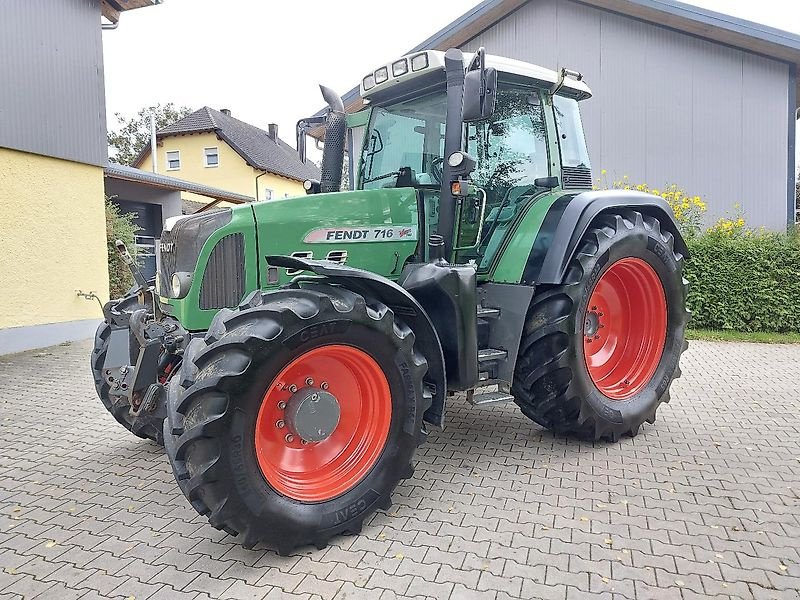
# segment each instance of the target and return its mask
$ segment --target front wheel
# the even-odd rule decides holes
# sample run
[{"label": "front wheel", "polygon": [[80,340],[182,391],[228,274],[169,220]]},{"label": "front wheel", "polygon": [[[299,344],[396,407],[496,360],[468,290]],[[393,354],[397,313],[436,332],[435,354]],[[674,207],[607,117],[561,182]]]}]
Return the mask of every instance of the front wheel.
[{"label": "front wheel", "polygon": [[391,493],[401,479],[411,476],[414,451],[423,438],[421,417],[431,401],[423,392],[422,378],[427,369],[426,360],[414,349],[414,335],[387,307],[339,287],[309,284],[302,288],[255,294],[236,311],[220,311],[204,339],[193,339],[185,354],[182,369],[169,386],[165,427],[166,450],[182,490],[197,511],[208,516],[211,525],[240,536],[246,548],[263,541],[285,554],[298,546],[312,544],[322,548],[334,534],[359,531],[364,519],[378,508],[389,508]]},{"label": "front wheel", "polygon": [[644,422],[654,422],[657,408],[669,399],[669,388],[674,378],[679,376],[679,357],[686,347],[685,332],[689,314],[686,309],[687,285],[682,276],[684,257],[674,251],[674,237],[662,229],[659,220],[632,210],[601,215],[584,237],[568,269],[565,284],[545,289],[535,295],[528,313],[512,390],[523,413],[537,423],[556,432],[576,435],[583,438],[616,440],[623,434],[636,435]]}]

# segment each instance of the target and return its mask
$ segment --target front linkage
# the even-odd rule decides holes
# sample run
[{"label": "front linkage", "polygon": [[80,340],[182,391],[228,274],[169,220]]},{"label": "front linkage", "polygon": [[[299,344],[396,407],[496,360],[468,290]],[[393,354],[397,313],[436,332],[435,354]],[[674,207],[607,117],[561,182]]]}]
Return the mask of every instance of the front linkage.
[{"label": "front linkage", "polygon": [[137,283],[124,298],[109,301],[103,308],[104,320],[97,329],[91,365],[97,392],[104,405],[117,421],[136,435],[163,444],[162,424],[166,414],[163,395],[164,387],[181,362],[183,353],[190,336],[174,318],[162,316],[152,284],[145,280],[122,242],[117,241],[117,250],[130,269]]}]

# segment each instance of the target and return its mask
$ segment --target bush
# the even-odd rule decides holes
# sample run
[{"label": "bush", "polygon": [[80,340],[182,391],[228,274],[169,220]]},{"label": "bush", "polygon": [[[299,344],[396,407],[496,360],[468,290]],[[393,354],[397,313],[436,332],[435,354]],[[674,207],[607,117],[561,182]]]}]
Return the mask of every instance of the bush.
[{"label": "bush", "polygon": [[[746,332],[800,332],[800,223],[788,234],[778,234],[749,228],[739,204],[733,204],[733,213],[719,219],[705,230],[703,224],[707,206],[701,196],[689,194],[680,186],[673,184],[660,189],[641,183],[633,183],[628,176],[609,182],[605,168],[593,189],[633,190],[658,195],[668,202],[689,248],[691,258],[687,262],[685,277],[690,281],[688,304],[693,314],[690,326],[696,329],[731,330]],[[798,207],[800,212],[800,180],[797,181]]]},{"label": "bush", "polygon": [[736,330],[746,332],[800,332],[800,235],[790,234],[757,233],[747,230],[732,233],[727,226],[687,240],[691,257],[687,262],[686,277],[689,281],[689,306],[693,314],[691,326],[697,329]]},{"label": "bush", "polygon": [[662,198],[669,204],[671,209],[684,237],[693,238],[701,232],[702,228],[703,217],[707,207],[701,196],[688,194],[685,190],[676,184],[669,184],[662,189],[650,187],[647,183],[632,183],[627,175],[621,179],[609,182],[607,178],[607,172],[604,168],[601,172],[601,178],[597,180],[594,189],[601,189],[606,190],[610,189],[648,193]]},{"label": "bush", "polygon": [[109,278],[109,293],[111,298],[118,298],[126,294],[133,285],[134,281],[129,269],[119,256],[115,248],[115,241],[119,239],[125,243],[131,255],[135,258],[136,254],[136,249],[134,237],[139,228],[134,222],[135,214],[121,214],[119,207],[106,197],[105,213],[106,217],[106,229]]}]

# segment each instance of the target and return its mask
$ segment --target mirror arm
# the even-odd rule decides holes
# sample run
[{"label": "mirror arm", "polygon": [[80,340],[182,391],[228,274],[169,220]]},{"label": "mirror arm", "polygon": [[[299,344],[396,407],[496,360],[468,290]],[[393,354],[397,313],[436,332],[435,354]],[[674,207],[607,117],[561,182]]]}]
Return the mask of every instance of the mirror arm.
[{"label": "mirror arm", "polygon": [[563,67],[560,71],[558,80],[549,90],[550,97],[555,96],[563,87],[567,77],[569,77],[578,81],[582,81],[583,77],[580,72],[572,70]]}]

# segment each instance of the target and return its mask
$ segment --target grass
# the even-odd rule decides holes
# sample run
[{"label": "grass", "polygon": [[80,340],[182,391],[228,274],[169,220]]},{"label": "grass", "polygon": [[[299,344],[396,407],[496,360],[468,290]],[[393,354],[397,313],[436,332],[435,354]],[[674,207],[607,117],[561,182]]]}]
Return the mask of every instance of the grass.
[{"label": "grass", "polygon": [[695,340],[742,342],[778,344],[800,344],[800,332],[784,333],[762,332],[744,332],[727,330],[721,331],[713,330],[689,329],[687,332],[688,339]]}]

